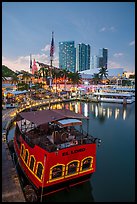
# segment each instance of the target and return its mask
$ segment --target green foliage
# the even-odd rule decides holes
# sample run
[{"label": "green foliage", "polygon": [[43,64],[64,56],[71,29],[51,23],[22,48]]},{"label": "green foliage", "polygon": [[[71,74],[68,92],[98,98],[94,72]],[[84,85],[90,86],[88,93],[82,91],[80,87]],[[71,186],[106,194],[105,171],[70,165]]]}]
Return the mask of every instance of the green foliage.
[{"label": "green foliage", "polygon": [[23,91],[24,90],[28,90],[29,88],[29,84],[23,83],[18,83],[17,88],[18,86],[18,90]]},{"label": "green foliage", "polygon": [[135,79],[135,74],[133,75],[129,75],[129,79]]},{"label": "green foliage", "polygon": [[105,67],[101,67],[99,71],[100,78],[103,79],[103,75],[106,79],[108,75],[107,71],[108,72],[107,68]]},{"label": "green foliage", "polygon": [[11,77],[16,76],[16,73],[6,66],[4,65],[2,65],[2,77]]}]

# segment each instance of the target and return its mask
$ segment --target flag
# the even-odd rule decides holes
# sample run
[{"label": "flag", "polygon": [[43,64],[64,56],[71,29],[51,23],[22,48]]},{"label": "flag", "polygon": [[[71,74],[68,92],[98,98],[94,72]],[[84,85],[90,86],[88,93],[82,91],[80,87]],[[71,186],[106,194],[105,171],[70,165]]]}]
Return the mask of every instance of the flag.
[{"label": "flag", "polygon": [[53,31],[52,33],[52,38],[50,51],[50,57],[53,57],[54,51],[54,44]]}]

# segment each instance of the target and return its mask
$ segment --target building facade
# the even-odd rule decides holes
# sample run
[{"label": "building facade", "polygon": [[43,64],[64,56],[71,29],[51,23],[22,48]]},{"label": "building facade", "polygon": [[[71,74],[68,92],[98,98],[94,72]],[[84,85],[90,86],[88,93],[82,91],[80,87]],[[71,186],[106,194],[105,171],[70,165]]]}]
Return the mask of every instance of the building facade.
[{"label": "building facade", "polygon": [[34,76],[35,72],[37,72],[38,71],[38,67],[37,67],[35,59],[34,58],[32,69],[32,73]]},{"label": "building facade", "polygon": [[81,43],[77,45],[76,52],[76,71],[82,71],[90,69],[90,45],[86,45],[86,44]]},{"label": "building facade", "polygon": [[76,70],[76,50],[74,41],[66,41],[62,42],[59,42],[59,68],[64,69],[66,69],[72,72],[75,72]]},{"label": "building facade", "polygon": [[108,49],[106,48],[100,48],[99,51],[99,67],[103,67],[107,68],[108,58]]},{"label": "building facade", "polygon": [[95,55],[91,57],[91,69],[94,69],[99,67],[99,57],[96,55]]}]

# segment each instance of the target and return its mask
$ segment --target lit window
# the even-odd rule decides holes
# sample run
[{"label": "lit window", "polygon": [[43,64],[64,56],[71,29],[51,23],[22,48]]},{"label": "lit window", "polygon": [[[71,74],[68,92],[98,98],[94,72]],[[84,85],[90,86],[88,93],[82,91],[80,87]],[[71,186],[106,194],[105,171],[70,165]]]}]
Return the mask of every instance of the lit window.
[{"label": "lit window", "polygon": [[28,161],[28,157],[29,155],[28,150],[26,150],[25,159],[26,164]]},{"label": "lit window", "polygon": [[41,163],[38,163],[37,173],[36,174],[39,179],[41,179],[42,176],[43,166]]},{"label": "lit window", "polygon": [[59,166],[55,166],[52,170],[52,179],[57,178],[62,176],[62,172],[63,166],[61,165],[57,165]]},{"label": "lit window", "polygon": [[34,168],[34,165],[35,161],[33,156],[31,156],[30,161],[30,168],[33,172]]},{"label": "lit window", "polygon": [[68,173],[66,174],[70,175],[68,174],[73,174],[77,172],[78,162],[76,161],[72,162],[68,165]]},{"label": "lit window", "polygon": [[86,158],[84,161],[83,159],[82,170],[86,170],[91,168],[92,158]]}]

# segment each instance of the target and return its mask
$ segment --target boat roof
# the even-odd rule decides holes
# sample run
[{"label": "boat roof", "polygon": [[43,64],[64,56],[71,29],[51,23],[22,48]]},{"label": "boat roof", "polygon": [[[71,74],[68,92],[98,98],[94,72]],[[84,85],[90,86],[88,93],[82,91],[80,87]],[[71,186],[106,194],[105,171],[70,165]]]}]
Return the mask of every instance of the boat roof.
[{"label": "boat roof", "polygon": [[76,113],[70,110],[66,109],[54,109],[50,110],[52,109],[48,110],[34,111],[27,112],[23,112],[19,113],[19,118],[17,119],[25,119],[37,125],[37,126],[48,123],[49,122],[53,122],[63,119],[67,118],[80,119],[89,118],[79,113]]},{"label": "boat roof", "polygon": [[123,93],[109,92],[95,92],[94,95],[98,95],[111,96],[120,96],[127,97],[125,96],[130,96],[132,95],[127,93]]},{"label": "boat roof", "polygon": [[82,121],[77,119],[69,118],[65,119],[62,119],[57,121],[56,123],[62,127],[72,126],[81,125],[82,125]]}]

